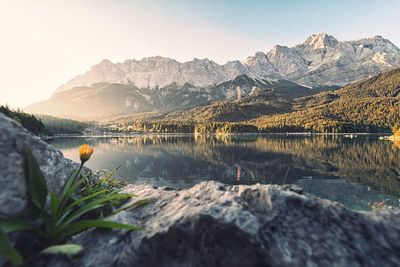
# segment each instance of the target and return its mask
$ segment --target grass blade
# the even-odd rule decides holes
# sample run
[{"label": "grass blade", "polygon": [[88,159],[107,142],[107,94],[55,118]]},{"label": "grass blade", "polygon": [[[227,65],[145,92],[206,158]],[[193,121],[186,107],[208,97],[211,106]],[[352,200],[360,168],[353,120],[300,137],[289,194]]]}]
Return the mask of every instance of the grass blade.
[{"label": "grass blade", "polygon": [[106,192],[107,192],[107,189],[106,189],[99,191],[88,196],[80,198],[76,200],[68,206],[62,211],[62,213],[66,213],[65,212],[70,210],[76,206],[77,206],[83,202],[87,200],[89,200],[93,198]]},{"label": "grass blade", "polygon": [[17,220],[7,219],[0,219],[0,231],[6,234],[11,233],[17,231],[26,230],[30,231],[36,235],[41,238],[43,238],[43,234],[39,229],[32,225],[27,223],[22,222]]},{"label": "grass blade", "polygon": [[129,198],[131,196],[128,194],[113,194],[93,201],[85,205],[79,209],[75,211],[67,217],[63,216],[59,221],[58,224],[62,226],[65,226],[80,218],[80,217],[89,212],[102,207],[108,202],[112,201],[113,200],[120,200]]},{"label": "grass blade", "polygon": [[142,199],[144,200],[140,200],[133,203],[127,206],[123,207],[122,207],[119,209],[118,209],[111,214],[112,215],[114,215],[122,211],[123,211],[136,208],[137,207],[142,206],[147,204],[152,200],[148,199]]},{"label": "grass blade", "polygon": [[36,160],[29,150],[25,152],[25,173],[27,182],[28,192],[30,196],[31,200],[40,210],[44,210],[44,206],[46,201],[47,193],[47,185],[44,177],[38,165]]},{"label": "grass blade", "polygon": [[86,206],[83,207],[73,213],[64,219],[60,219],[58,222],[58,226],[62,228],[63,227],[68,225],[79,219],[79,218],[85,214],[97,209],[101,208],[106,204],[95,204],[94,202],[94,204]]},{"label": "grass blade", "polygon": [[73,183],[69,183],[69,180],[67,183],[61,196],[60,200],[61,204],[60,204],[59,208],[61,211],[68,202],[72,194],[78,190],[82,183],[82,180],[78,179],[76,179]]},{"label": "grass blade", "polygon": [[15,266],[17,266],[22,265],[23,261],[23,257],[21,255],[16,249],[12,247],[11,243],[6,235],[3,231],[0,231],[0,255],[4,256],[9,262]]},{"label": "grass blade", "polygon": [[1,219],[0,220],[0,231],[1,231],[6,234],[17,231],[22,230],[35,229],[32,225],[15,220]]},{"label": "grass blade", "polygon": [[140,230],[144,229],[143,228],[136,226],[109,221],[101,220],[84,220],[86,221],[82,221],[69,225],[62,230],[63,234],[67,236],[73,235],[81,232],[88,229],[93,228],[114,229],[125,229],[135,231]]},{"label": "grass blade", "polygon": [[50,193],[50,198],[51,210],[51,214],[52,222],[54,223],[56,220],[58,216],[59,205],[60,203],[59,199],[55,193],[51,192]]},{"label": "grass blade", "polygon": [[92,199],[93,198],[106,192],[107,190],[108,189],[104,189],[91,195],[81,198],[77,199],[64,209],[60,211],[61,216],[57,221],[58,226],[65,218],[72,213],[74,209],[73,208],[82,203],[86,200]]},{"label": "grass blade", "polygon": [[63,254],[71,258],[78,255],[82,253],[84,249],[81,245],[75,244],[66,244],[62,245],[57,245],[51,246],[42,251],[40,254]]}]

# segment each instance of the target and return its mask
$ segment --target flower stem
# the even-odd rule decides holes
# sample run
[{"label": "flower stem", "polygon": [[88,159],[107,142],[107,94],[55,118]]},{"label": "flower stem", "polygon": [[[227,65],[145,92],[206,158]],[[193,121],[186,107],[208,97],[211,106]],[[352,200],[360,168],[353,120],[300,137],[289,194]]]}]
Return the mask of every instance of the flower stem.
[{"label": "flower stem", "polygon": [[[71,186],[74,182],[75,184],[75,182],[78,177],[81,170],[82,169],[85,162],[81,161],[80,167],[79,168],[77,172],[76,171],[76,175],[72,178],[73,179],[71,183]],[[66,182],[65,180],[63,187],[61,188],[64,189],[70,178],[71,179],[71,178],[70,176],[67,180],[66,178]]]}]

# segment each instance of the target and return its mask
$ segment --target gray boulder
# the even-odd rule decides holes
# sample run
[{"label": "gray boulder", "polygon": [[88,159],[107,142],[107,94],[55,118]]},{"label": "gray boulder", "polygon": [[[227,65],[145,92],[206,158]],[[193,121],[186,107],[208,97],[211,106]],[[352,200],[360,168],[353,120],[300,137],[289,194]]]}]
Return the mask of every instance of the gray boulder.
[{"label": "gray boulder", "polygon": [[41,170],[45,177],[49,189],[55,191],[59,190],[70,173],[77,168],[77,164],[64,158],[61,152],[57,150],[29,132],[18,123],[0,113],[0,217],[22,217],[26,214],[27,202],[26,187],[24,169],[24,151],[29,148],[37,160]]},{"label": "gray boulder", "polygon": [[[144,230],[135,232],[91,230],[73,238],[72,242],[81,243],[85,248],[85,254],[75,264],[79,266],[400,266],[400,213],[398,209],[387,208],[379,213],[349,211],[338,203],[302,195],[301,190],[281,187],[274,185],[230,186],[214,182],[203,182],[189,189],[183,190],[164,190],[146,185],[127,185],[124,190],[152,200],[149,204],[132,210],[121,212],[109,220],[143,226]],[[68,262],[63,262],[57,257],[48,266],[68,266]]]}]

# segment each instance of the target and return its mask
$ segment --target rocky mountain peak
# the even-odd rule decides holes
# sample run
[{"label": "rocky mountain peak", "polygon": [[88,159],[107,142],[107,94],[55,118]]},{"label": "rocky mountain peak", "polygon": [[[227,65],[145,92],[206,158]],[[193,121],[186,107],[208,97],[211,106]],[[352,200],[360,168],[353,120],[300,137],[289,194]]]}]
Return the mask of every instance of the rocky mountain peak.
[{"label": "rocky mountain peak", "polygon": [[[275,78],[280,76],[277,72],[274,67],[268,59],[266,54],[262,52],[256,52],[254,56],[249,56],[246,60],[242,61],[242,64],[247,67],[246,68],[250,74],[257,76],[266,77],[270,77]],[[245,71],[243,74],[247,74]]]},{"label": "rocky mountain peak", "polygon": [[290,51],[290,48],[286,46],[279,45],[275,45],[270,51],[268,54],[268,55],[273,54],[277,54],[277,53]]},{"label": "rocky mountain peak", "polygon": [[118,69],[116,65],[109,60],[108,59],[104,59],[99,63],[93,66],[92,67],[90,71],[99,72],[103,72],[104,75],[107,75],[107,71],[108,72],[118,71]]},{"label": "rocky mountain peak", "polygon": [[325,33],[318,33],[320,34],[315,34],[307,38],[304,44],[312,47],[315,49],[323,49],[327,47],[332,47],[338,44],[338,40],[334,37]]},{"label": "rocky mountain peak", "polygon": [[114,64],[108,59],[104,59],[97,65],[109,65],[109,66]]},{"label": "rocky mountain peak", "polygon": [[255,57],[258,58],[266,58],[266,54],[263,52],[259,51],[255,53]]}]

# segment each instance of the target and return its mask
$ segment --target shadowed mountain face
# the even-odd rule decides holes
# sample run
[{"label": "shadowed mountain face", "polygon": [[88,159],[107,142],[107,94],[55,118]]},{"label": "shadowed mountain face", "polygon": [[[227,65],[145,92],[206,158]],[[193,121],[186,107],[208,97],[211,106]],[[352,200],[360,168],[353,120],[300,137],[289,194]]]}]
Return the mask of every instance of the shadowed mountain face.
[{"label": "shadowed mountain face", "polygon": [[308,88],[286,80],[252,79],[245,75],[241,75],[230,81],[226,82],[210,87],[196,87],[189,84],[180,85],[174,84],[161,88],[156,88],[152,89],[146,88],[141,89],[131,84],[117,84],[99,83],[85,87],[78,87],[54,94],[51,99],[29,106],[25,110],[29,112],[41,114],[49,114],[56,116],[77,119],[89,119],[98,120],[112,117],[137,114],[147,112],[169,112],[177,110],[188,109],[202,105],[210,104],[215,101],[225,100],[240,99],[249,96],[260,96],[260,92],[272,92],[264,94],[266,98],[272,101],[278,97],[285,99],[293,99],[294,97],[307,96],[319,92],[318,90]]}]

